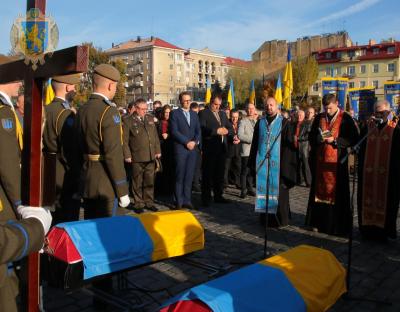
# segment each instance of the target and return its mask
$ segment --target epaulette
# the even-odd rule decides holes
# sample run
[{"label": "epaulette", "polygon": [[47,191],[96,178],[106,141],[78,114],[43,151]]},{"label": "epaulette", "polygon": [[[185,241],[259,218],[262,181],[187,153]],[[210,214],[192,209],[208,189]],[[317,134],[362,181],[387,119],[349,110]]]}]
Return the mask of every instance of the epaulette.
[{"label": "epaulette", "polygon": [[71,109],[70,104],[66,101],[65,100],[62,104],[62,106],[66,109]]}]

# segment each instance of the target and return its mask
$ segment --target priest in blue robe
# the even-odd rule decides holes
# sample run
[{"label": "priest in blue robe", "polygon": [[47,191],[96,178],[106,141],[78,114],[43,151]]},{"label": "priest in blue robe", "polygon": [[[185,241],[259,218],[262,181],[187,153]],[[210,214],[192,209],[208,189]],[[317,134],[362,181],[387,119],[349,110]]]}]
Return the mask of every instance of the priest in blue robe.
[{"label": "priest in blue robe", "polygon": [[283,226],[288,225],[289,219],[289,189],[293,187],[296,183],[296,152],[294,146],[294,137],[293,130],[288,119],[282,116],[279,112],[278,105],[274,97],[269,97],[264,101],[265,107],[265,116],[259,120],[255,126],[249,159],[249,166],[256,177],[256,194],[255,211],[260,214],[260,221],[264,220],[267,205],[268,203],[268,226]]}]

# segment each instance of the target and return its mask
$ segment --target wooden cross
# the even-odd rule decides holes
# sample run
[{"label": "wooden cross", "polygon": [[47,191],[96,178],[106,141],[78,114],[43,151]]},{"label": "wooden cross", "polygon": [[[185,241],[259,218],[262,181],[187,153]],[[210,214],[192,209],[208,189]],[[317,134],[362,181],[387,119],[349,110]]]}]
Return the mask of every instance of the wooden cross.
[{"label": "wooden cross", "polygon": [[[46,55],[44,64],[39,66],[35,71],[21,60],[5,64],[0,66],[0,84],[16,81],[24,81],[25,99],[24,126],[24,146],[22,154],[22,203],[25,205],[36,206],[40,206],[42,201],[41,190],[41,161],[42,157],[41,146],[42,130],[43,90],[44,82],[53,76],[86,72],[88,65],[88,60],[89,52],[87,47],[81,46],[77,46],[54,52],[51,57]],[[35,253],[28,256],[27,275],[27,293],[23,294],[24,304],[26,311],[33,312],[39,311],[39,254]],[[27,11],[33,8],[37,8],[45,15],[46,0],[27,0]]]}]

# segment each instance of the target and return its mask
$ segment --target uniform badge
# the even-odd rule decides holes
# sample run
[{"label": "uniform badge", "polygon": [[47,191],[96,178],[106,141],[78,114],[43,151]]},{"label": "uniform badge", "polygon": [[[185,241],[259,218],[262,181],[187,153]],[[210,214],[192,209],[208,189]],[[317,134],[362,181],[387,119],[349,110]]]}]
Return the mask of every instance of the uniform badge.
[{"label": "uniform badge", "polygon": [[117,115],[113,115],[113,119],[115,123],[115,124],[119,124],[121,120],[120,115],[116,114]]},{"label": "uniform badge", "polygon": [[1,119],[1,123],[4,130],[9,131],[13,129],[13,120],[11,118],[7,118],[5,119]]}]

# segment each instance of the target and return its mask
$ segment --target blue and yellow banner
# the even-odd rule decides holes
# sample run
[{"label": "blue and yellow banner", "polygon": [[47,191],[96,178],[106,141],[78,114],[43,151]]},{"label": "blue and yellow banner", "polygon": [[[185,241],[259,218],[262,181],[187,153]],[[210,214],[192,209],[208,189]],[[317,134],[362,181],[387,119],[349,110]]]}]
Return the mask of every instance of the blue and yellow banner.
[{"label": "blue and yellow banner", "polygon": [[206,86],[205,103],[207,106],[210,102],[211,98],[211,83],[209,79],[207,79]]},{"label": "blue and yellow banner", "polygon": [[355,88],[349,89],[349,96],[350,106],[354,111],[354,117],[359,120],[364,120],[368,119],[374,110],[374,104],[376,100],[375,93],[375,87],[366,87],[364,88]]},{"label": "blue and yellow banner", "polygon": [[228,106],[230,110],[235,109],[235,103],[234,86],[233,80],[231,77],[230,81],[230,85],[227,98]]},{"label": "blue and yellow banner", "polygon": [[346,106],[348,87],[348,78],[338,77],[333,78],[331,77],[325,77],[323,78],[322,79],[322,95],[329,94],[336,94],[339,103],[339,107],[343,110],[344,110]]},{"label": "blue and yellow banner", "polygon": [[291,97],[293,90],[293,74],[291,58],[291,52],[290,45],[288,49],[287,60],[283,80],[283,106],[286,110],[290,110],[292,105],[291,102]]},{"label": "blue and yellow banner", "polygon": [[249,103],[251,103],[255,105],[256,105],[256,94],[255,89],[254,80],[251,80],[250,87]]},{"label": "blue and yellow banner", "polygon": [[274,95],[276,102],[280,107],[283,101],[282,90],[281,79],[281,75],[279,74],[277,82],[275,91],[275,95]]},{"label": "blue and yellow banner", "polygon": [[391,109],[395,111],[397,115],[399,113],[400,99],[400,82],[393,82],[389,81],[384,84],[384,90],[385,98],[390,104],[391,105]]}]

